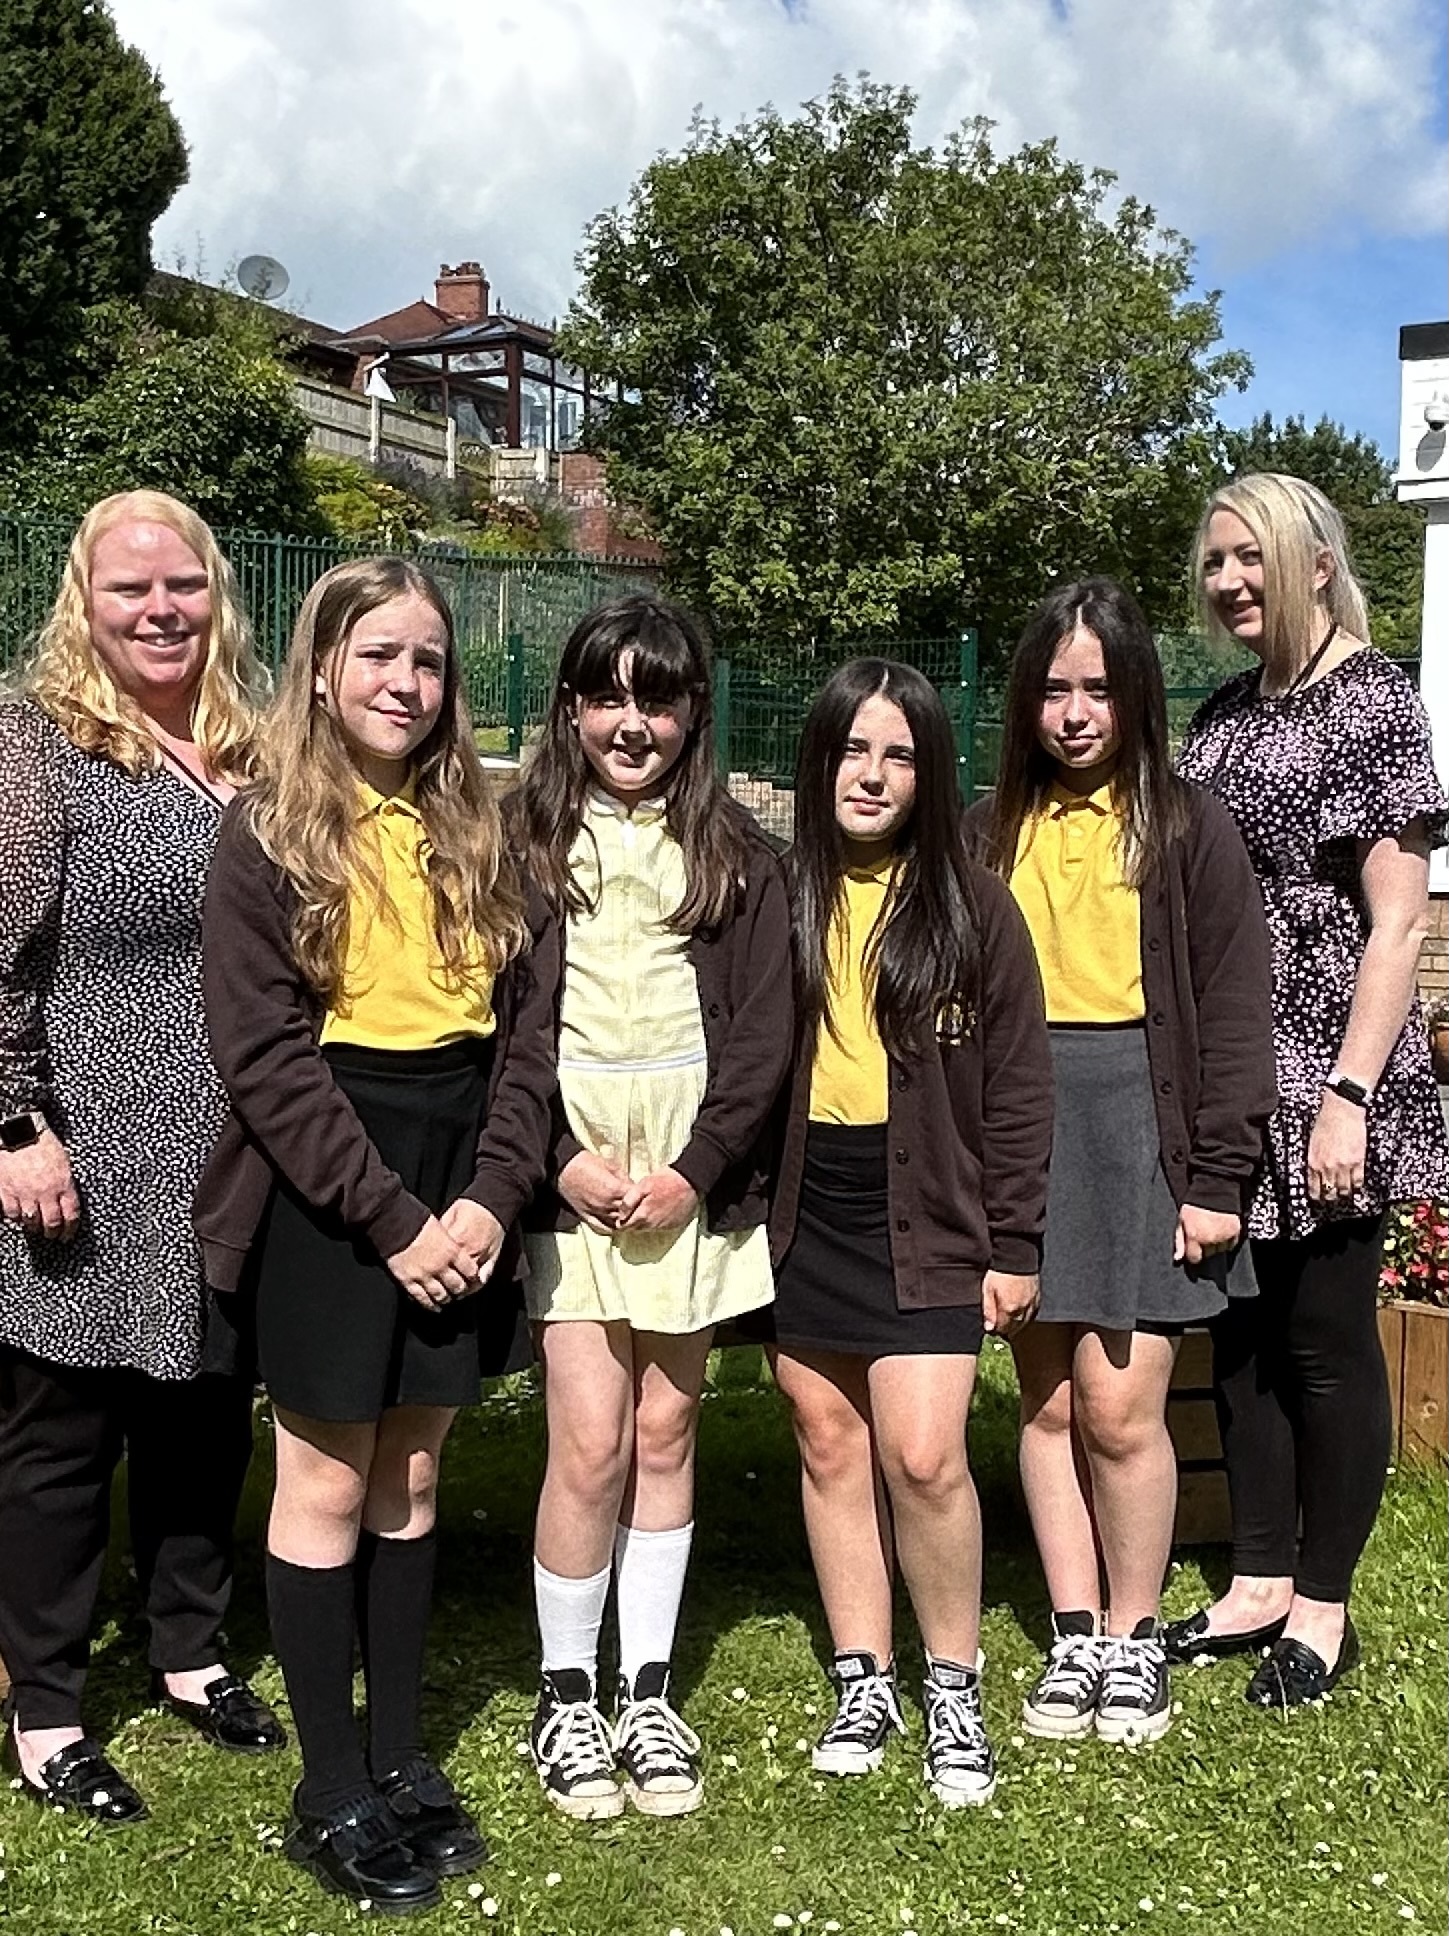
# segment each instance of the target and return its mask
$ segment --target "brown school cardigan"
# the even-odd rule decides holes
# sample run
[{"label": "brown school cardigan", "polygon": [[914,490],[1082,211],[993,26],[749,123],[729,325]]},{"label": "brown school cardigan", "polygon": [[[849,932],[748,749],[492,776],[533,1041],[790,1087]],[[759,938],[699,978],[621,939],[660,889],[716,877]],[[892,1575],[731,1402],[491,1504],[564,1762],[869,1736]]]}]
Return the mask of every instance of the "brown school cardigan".
[{"label": "brown school cardigan", "polygon": [[[226,808],[208,880],[203,915],[203,984],[212,1054],[233,1106],[194,1196],[193,1217],[212,1289],[234,1291],[280,1172],[309,1206],[334,1214],[384,1259],[409,1246],[432,1214],[383,1163],[347,1097],[338,1088],[318,1046],[324,1007],[296,968],[291,942],[296,890],[255,841],[240,798]],[[529,893],[525,910],[531,946],[499,975],[493,994],[496,1028],[486,1116],[480,1133],[475,1176],[465,1192],[511,1230],[544,1172],[555,1082],[554,1017],[559,971],[558,928],[539,896]]]},{"label": "brown school cardigan", "polygon": [[[686,1147],[671,1164],[703,1197],[707,1229],[716,1233],[756,1227],[766,1221],[771,1164],[768,1132],[775,1103],[789,1067],[794,1025],[788,911],[780,865],[773,845],[743,809],[738,810],[748,838],[748,863],[734,915],[716,928],[696,930],[685,947],[697,979],[707,1058],[706,1088]],[[536,1198],[524,1222],[531,1231],[564,1231],[576,1228],[580,1219],[551,1183],[582,1146],[572,1132],[556,1094],[548,1182]],[[566,960],[566,925],[560,937],[561,959]]]},{"label": "brown school cardigan", "polygon": [[[909,1060],[888,1059],[887,1190],[890,1246],[898,1307],[904,1310],[980,1304],[982,1275],[989,1269],[1028,1276],[1039,1270],[1052,1130],[1052,1074],[1040,979],[1025,920],[1002,882],[973,861],[969,864],[981,940],[981,988],[976,1010],[959,1039],[936,1039]],[[770,1221],[772,1255],[778,1266],[793,1242],[803,1177],[814,1040],[799,1042]]]},{"label": "brown school cardigan", "polygon": [[[1165,864],[1149,877],[1141,891],[1142,970],[1147,1052],[1165,1174],[1177,1203],[1244,1217],[1250,1183],[1264,1152],[1264,1129],[1278,1102],[1272,1034],[1270,941],[1256,878],[1236,825],[1215,797],[1193,785],[1187,834],[1170,847]],[[964,815],[969,842],[984,858],[989,841],[992,803],[988,796]]]}]

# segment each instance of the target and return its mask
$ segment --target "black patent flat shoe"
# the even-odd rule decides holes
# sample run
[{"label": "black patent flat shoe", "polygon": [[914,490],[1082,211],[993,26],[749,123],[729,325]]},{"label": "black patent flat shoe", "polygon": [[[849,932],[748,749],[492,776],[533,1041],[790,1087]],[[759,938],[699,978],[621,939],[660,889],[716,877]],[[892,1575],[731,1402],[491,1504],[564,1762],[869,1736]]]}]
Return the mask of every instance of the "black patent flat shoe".
[{"label": "black patent flat shoe", "polygon": [[1337,1658],[1330,1667],[1315,1651],[1297,1640],[1280,1638],[1260,1664],[1245,1690],[1245,1701],[1255,1706],[1283,1710],[1320,1701],[1337,1683],[1341,1677],[1359,1664],[1361,1653],[1359,1640],[1351,1619],[1346,1617],[1344,1633]]},{"label": "black patent flat shoe", "polygon": [[308,1872],[328,1890],[357,1902],[369,1902],[373,1910],[385,1914],[411,1914],[433,1908],[442,1901],[442,1891],[432,1870],[420,1862],[406,1842],[401,1823],[375,1788],[321,1817],[296,1813],[283,1843],[285,1855]]},{"label": "black patent flat shoe", "polygon": [[377,1778],[377,1787],[400,1823],[405,1840],[415,1856],[438,1876],[458,1876],[472,1872],[489,1860],[489,1848],[447,1777],[425,1756],[415,1756],[394,1770]]},{"label": "black patent flat shoe", "polygon": [[1227,1635],[1218,1635],[1208,1632],[1208,1609],[1200,1609],[1191,1615],[1166,1625],[1161,1631],[1161,1642],[1168,1659],[1172,1664],[1189,1664],[1202,1657],[1217,1659],[1250,1652],[1258,1652],[1274,1643],[1281,1637],[1287,1618],[1286,1614],[1275,1621],[1248,1631]]},{"label": "black patent flat shoe", "polygon": [[[149,1812],[146,1803],[93,1740],[84,1738],[59,1750],[40,1766],[38,1784],[22,1774],[21,1786],[37,1803],[77,1814],[108,1827],[124,1827],[146,1820]],[[18,1762],[12,1737],[11,1750]]]},{"label": "black patent flat shoe", "polygon": [[207,1685],[204,1702],[185,1701],[168,1691],[163,1674],[153,1677],[153,1697],[171,1712],[186,1720],[214,1745],[231,1752],[256,1755],[285,1747],[287,1735],[269,1706],[242,1680],[230,1674]]}]

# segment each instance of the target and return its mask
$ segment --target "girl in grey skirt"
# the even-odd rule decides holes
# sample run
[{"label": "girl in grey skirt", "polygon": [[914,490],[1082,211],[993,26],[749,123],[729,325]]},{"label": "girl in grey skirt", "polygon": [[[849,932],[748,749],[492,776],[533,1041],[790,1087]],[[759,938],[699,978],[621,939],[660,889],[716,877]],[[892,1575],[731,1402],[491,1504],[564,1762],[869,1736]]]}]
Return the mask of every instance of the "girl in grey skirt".
[{"label": "girl in grey skirt", "polygon": [[1031,930],[1043,976],[1057,1093],[1039,1317],[1014,1344],[1022,1397],[1021,1472],[1052,1603],[1053,1647],[1024,1707],[1024,1726],[1035,1735],[1137,1741],[1160,1737],[1172,1724],[1157,1609],[1176,1507],[1176,1468],[1164,1414],[1179,1333],[1253,1289],[1241,1248],[1243,1205],[1275,1099],[1267,932],[1255,879],[1234,823],[1212,798],[1172,773],[1163,682],[1152,635],[1133,598],[1108,579],[1087,579],[1051,595],[1029,619],[1010,672],[998,793],[971,815],[989,860],[1009,883]]}]

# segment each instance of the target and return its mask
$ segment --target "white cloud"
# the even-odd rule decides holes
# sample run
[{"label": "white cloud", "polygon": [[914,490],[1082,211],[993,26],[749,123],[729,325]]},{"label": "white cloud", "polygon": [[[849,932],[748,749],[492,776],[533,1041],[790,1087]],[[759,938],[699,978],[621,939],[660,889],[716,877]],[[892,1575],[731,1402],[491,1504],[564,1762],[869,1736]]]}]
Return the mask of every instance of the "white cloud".
[{"label": "white cloud", "polygon": [[618,199],[651,154],[680,146],[695,104],[728,123],[771,99],[785,112],[845,71],[911,86],[920,97],[919,136],[930,141],[971,113],[991,114],[1006,145],[1055,133],[1068,155],[1116,170],[1123,184],[1232,269],[1335,235],[1431,233],[1445,221],[1444,147],[1435,125],[1441,32],[1426,0],[1116,0],[798,0],[792,11],[776,0],[186,0],[111,0],[119,29],[155,63],[192,146],[191,179],[157,230],[158,258],[203,247],[212,272],[253,249],[281,256],[294,275],[289,303],[342,328],[429,291],[438,261],[480,256],[505,307],[547,318],[566,306],[584,221]]}]

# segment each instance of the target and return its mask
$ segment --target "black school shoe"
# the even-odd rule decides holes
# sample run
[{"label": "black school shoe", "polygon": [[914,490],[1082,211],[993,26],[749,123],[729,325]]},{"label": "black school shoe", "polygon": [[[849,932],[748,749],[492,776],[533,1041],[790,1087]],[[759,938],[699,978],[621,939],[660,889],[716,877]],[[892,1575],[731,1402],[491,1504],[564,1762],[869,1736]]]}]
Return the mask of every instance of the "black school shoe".
[{"label": "black school shoe", "polygon": [[436,1875],[450,1877],[471,1873],[489,1859],[488,1847],[449,1779],[424,1755],[410,1757],[396,1769],[377,1777],[377,1787],[401,1826],[404,1838],[415,1857]]},{"label": "black school shoe", "polygon": [[1208,1609],[1200,1609],[1191,1615],[1169,1623],[1162,1628],[1161,1641],[1165,1655],[1170,1664],[1190,1664],[1201,1658],[1218,1659],[1244,1653],[1258,1653],[1280,1639],[1288,1615],[1254,1629],[1229,1635],[1216,1635],[1208,1632]]},{"label": "black school shoe", "polygon": [[173,1695],[166,1686],[164,1675],[157,1672],[152,1681],[153,1698],[168,1711],[186,1720],[213,1744],[232,1753],[262,1754],[285,1747],[287,1736],[272,1710],[246,1682],[229,1673],[206,1686],[203,1702],[190,1702]]},{"label": "black school shoe", "polygon": [[381,1794],[374,1789],[362,1792],[325,1815],[304,1814],[294,1803],[294,1818],[284,1840],[284,1854],[332,1892],[368,1904],[382,1914],[409,1914],[436,1907],[443,1897],[434,1871],[420,1862],[406,1840],[404,1827]]},{"label": "black school shoe", "polygon": [[1245,1691],[1245,1701],[1255,1706],[1284,1710],[1321,1701],[1345,1674],[1358,1665],[1361,1657],[1360,1643],[1351,1618],[1346,1616],[1344,1632],[1337,1658],[1330,1667],[1314,1650],[1297,1640],[1280,1638],[1261,1662]]},{"label": "black school shoe", "polygon": [[[95,1741],[86,1737],[57,1751],[39,1767],[40,1786],[21,1775],[21,1788],[42,1805],[77,1814],[108,1827],[124,1827],[146,1820],[149,1812],[143,1799],[112,1763]],[[6,1736],[11,1757],[19,1764],[12,1734]]]}]

